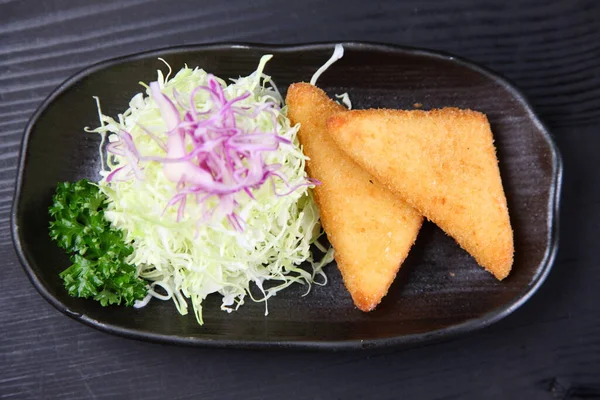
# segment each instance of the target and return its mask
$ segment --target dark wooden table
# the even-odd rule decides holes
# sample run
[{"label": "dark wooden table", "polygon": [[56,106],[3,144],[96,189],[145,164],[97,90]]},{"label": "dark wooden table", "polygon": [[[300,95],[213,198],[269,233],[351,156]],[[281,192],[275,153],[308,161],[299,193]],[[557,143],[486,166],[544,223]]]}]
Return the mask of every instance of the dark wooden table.
[{"label": "dark wooden table", "polygon": [[[527,1],[415,0],[399,2],[230,0],[213,2],[132,0],[90,1],[47,0],[36,1],[0,0],[0,235],[0,399],[77,399],[81,398],[206,399],[303,399],[600,399],[600,1],[566,1],[535,0]],[[480,332],[446,342],[414,348],[340,353],[300,353],[217,350],[167,346],[134,341],[104,334],[69,319],[50,306],[31,286],[16,258],[8,228],[18,151],[25,123],[45,96],[65,78],[91,63],[121,55],[165,46],[222,41],[245,41],[275,43],[326,41],[358,40],[379,41],[448,51],[478,62],[508,77],[524,90],[559,145],[565,164],[560,233],[560,249],[553,271],[539,292],[523,307],[503,321]]]}]

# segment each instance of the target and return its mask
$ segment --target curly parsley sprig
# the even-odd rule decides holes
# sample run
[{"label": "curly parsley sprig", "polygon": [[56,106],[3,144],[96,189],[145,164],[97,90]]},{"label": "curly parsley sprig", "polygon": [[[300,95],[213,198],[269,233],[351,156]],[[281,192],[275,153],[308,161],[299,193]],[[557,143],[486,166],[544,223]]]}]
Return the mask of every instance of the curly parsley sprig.
[{"label": "curly parsley sprig", "polygon": [[111,228],[110,223],[104,217],[106,197],[98,187],[84,179],[74,183],[66,182],[58,184],[49,212],[52,219],[50,223],[50,237],[62,248],[71,254],[72,265],[60,274],[68,293],[73,297],[92,298],[100,302],[102,306],[124,303],[129,306],[145,297],[147,290],[145,281],[138,277],[135,267],[124,261],[134,250],[124,242],[122,232]]}]

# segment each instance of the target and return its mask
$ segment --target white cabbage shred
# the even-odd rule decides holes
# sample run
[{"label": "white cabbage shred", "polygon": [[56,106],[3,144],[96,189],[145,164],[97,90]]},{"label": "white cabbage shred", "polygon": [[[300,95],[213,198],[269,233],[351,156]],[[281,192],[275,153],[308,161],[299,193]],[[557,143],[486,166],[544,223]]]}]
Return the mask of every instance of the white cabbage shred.
[{"label": "white cabbage shred", "polygon": [[[286,196],[276,196],[269,181],[253,192],[255,201],[248,196],[240,196],[237,212],[245,221],[244,232],[235,231],[226,219],[197,223],[204,207],[190,198],[187,202],[184,217],[177,222],[177,207],[165,207],[176,192],[176,184],[165,178],[162,162],[147,161],[143,163],[143,178],[106,181],[106,175],[127,161],[113,154],[108,154],[99,185],[109,198],[106,216],[114,227],[122,230],[126,240],[135,250],[127,261],[137,267],[139,275],[151,282],[149,296],[136,306],[143,306],[152,298],[172,300],[180,314],[187,314],[190,301],[198,322],[202,324],[202,302],[209,294],[218,293],[222,296],[221,309],[230,312],[242,305],[247,295],[254,301],[265,301],[272,296],[295,282],[307,285],[309,290],[312,284],[326,284],[326,277],[321,268],[333,260],[333,251],[324,249],[316,241],[322,233],[318,209],[313,201],[311,187],[302,186]],[[146,131],[152,132],[159,140],[166,142],[166,126],[154,101],[147,90],[132,97],[127,110],[114,119],[102,114],[98,103],[101,126],[93,130],[115,142],[118,130],[129,131],[140,154],[162,157],[165,151]],[[297,126],[291,127],[284,107],[276,119],[276,127],[271,113],[261,113],[254,119],[240,119],[237,124],[256,124],[247,127],[250,132],[255,125],[265,131],[274,131],[291,141],[293,145],[281,144],[278,150],[267,153],[267,164],[281,164],[280,173],[286,177],[290,186],[306,182],[305,164],[306,160],[297,138]],[[229,85],[219,79],[229,100],[249,91],[253,94],[237,105],[241,106],[273,102],[283,107],[283,100],[270,78],[261,72],[270,56],[264,56],[255,73],[232,81]],[[173,91],[187,101],[192,90],[198,86],[207,84],[207,71],[185,67],[170,79],[158,71],[158,81],[163,93],[177,104]],[[205,109],[208,95],[201,91],[194,97],[198,111]],[[312,257],[312,243],[327,253],[318,262]],[[290,191],[280,180],[275,180],[277,193]],[[309,267],[299,267],[306,262]]]}]

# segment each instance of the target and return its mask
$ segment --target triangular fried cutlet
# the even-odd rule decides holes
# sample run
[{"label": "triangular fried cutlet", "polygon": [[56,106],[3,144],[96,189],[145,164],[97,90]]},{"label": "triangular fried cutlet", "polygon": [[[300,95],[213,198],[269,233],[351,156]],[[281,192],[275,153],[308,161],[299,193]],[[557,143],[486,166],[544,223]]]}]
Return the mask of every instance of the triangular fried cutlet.
[{"label": "triangular fried cutlet", "polygon": [[326,133],[326,122],[328,117],[346,109],[330,99],[321,89],[306,83],[297,83],[289,87],[287,96],[288,116],[293,124],[300,123],[299,138],[305,154],[311,159],[307,161],[307,173],[322,183],[314,189],[315,198],[320,210],[323,227],[335,251],[335,258],[345,284],[356,306],[363,311],[373,310],[385,295],[414,242],[423,220],[422,216],[378,182],[340,150]]},{"label": "triangular fried cutlet", "polygon": [[339,113],[328,119],[328,132],[334,140],[348,155],[390,189],[400,196],[457,241],[482,266],[500,280],[504,279],[510,272],[513,261],[514,244],[505,195],[503,189],[491,130],[486,116],[478,112],[453,108],[446,108],[432,111],[364,110]]}]

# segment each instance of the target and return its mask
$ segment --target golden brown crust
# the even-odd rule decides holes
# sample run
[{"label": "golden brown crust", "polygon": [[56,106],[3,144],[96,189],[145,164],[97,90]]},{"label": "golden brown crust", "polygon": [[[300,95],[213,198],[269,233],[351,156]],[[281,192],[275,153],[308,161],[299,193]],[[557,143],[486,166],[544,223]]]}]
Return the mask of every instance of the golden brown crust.
[{"label": "golden brown crust", "polygon": [[296,83],[289,87],[287,96],[288,116],[293,124],[301,123],[299,137],[304,152],[310,159],[307,163],[307,170],[310,176],[323,183],[315,188],[315,198],[320,210],[322,224],[335,250],[335,257],[346,286],[358,308],[366,312],[374,309],[388,290],[397,272],[413,244],[422,223],[422,216],[378,182],[375,178],[361,168],[336,146],[325,130],[328,117],[346,109],[331,100],[323,91],[308,83]]},{"label": "golden brown crust", "polygon": [[508,275],[512,267],[514,250],[513,235],[490,127],[486,116],[480,112],[451,108],[430,111],[368,110],[353,111],[335,114],[328,119],[328,132],[337,144],[354,160],[384,184],[450,235],[484,267],[501,281]]}]

